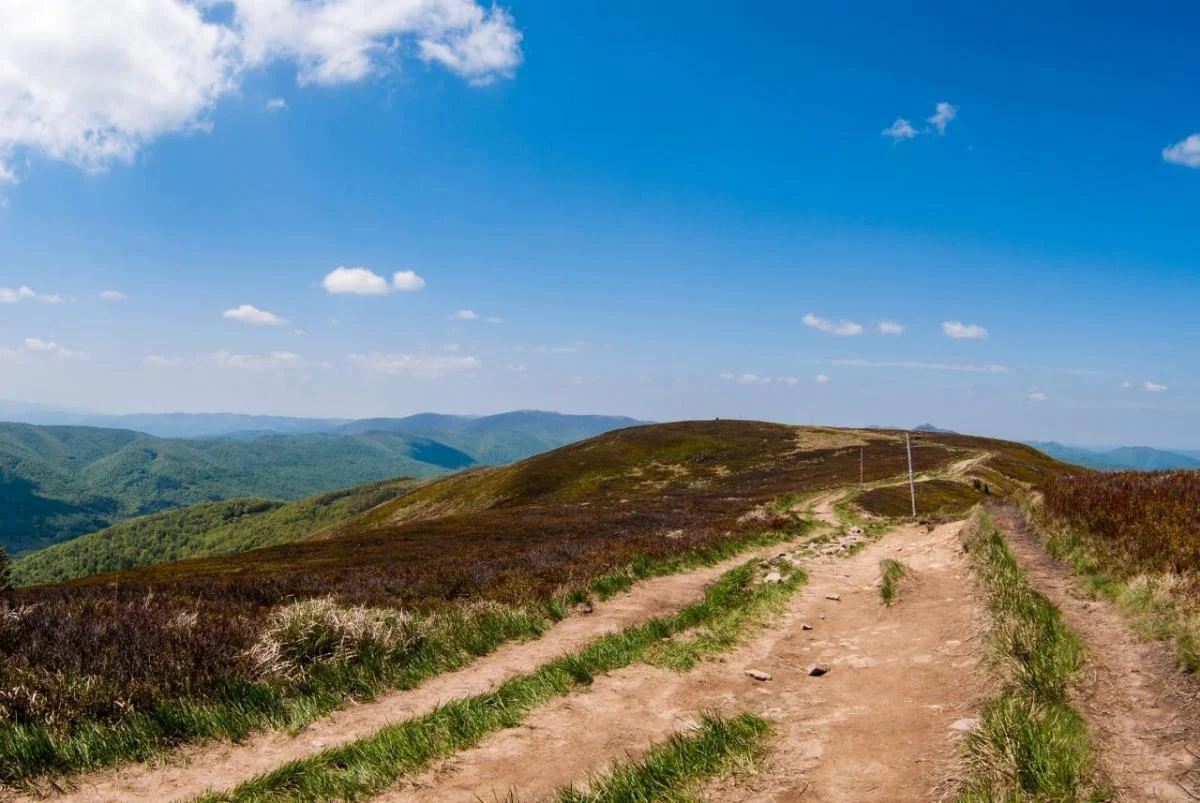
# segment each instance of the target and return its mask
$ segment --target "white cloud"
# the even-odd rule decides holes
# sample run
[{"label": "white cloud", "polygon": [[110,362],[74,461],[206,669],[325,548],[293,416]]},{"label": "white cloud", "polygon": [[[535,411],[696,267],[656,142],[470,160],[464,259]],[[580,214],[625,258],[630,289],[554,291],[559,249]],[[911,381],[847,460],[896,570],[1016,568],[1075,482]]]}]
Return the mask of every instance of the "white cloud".
[{"label": "white cloud", "polygon": [[27,362],[29,358],[27,353],[20,349],[0,348],[0,362],[18,363]]},{"label": "white cloud", "polygon": [[399,376],[408,376],[415,379],[437,379],[453,373],[459,373],[476,369],[482,365],[475,356],[429,355],[417,355],[371,352],[364,354],[351,354],[347,357],[351,363],[365,370],[381,374]]},{"label": "white cloud", "polygon": [[143,358],[142,365],[153,367],[169,367],[179,365],[187,361],[184,358],[163,356],[161,355],[151,354]]},{"label": "white cloud", "polygon": [[938,102],[935,108],[935,114],[925,120],[935,127],[939,134],[944,134],[947,125],[956,118],[958,108],[947,102]]},{"label": "white cloud", "polygon": [[1048,398],[1046,394],[1042,392],[1034,390],[1030,392],[1027,397],[1030,401],[1039,402],[1046,401]]},{"label": "white cloud", "polygon": [[1120,386],[1124,389],[1129,389],[1134,387],[1133,383],[1129,381],[1123,381]]},{"label": "white cloud", "polygon": [[100,293],[99,296],[102,301],[113,302],[126,300],[129,297],[124,293],[113,290],[105,290]]},{"label": "white cloud", "polygon": [[577,353],[580,349],[576,346],[550,346],[542,345],[533,348],[531,351],[536,354],[549,354],[560,355]]},{"label": "white cloud", "polygon": [[781,381],[788,386],[793,387],[799,384],[799,380],[794,377],[785,377],[780,380]]},{"label": "white cloud", "polygon": [[286,61],[295,65],[300,83],[340,84],[396,70],[403,55],[410,52],[428,64],[436,63],[476,85],[511,76],[522,62],[521,33],[507,10],[472,0],[146,0],[6,0],[0,4],[0,172],[11,177],[10,160],[18,150],[31,151],[93,171],[133,159],[140,149],[163,134],[209,130],[210,113],[221,98],[236,93],[246,72]]},{"label": "white cloud", "polygon": [[293,329],[293,333],[295,336],[302,337],[306,335],[306,331],[299,328]]},{"label": "white cloud", "polygon": [[447,343],[442,346],[443,350],[450,352],[457,352],[461,350],[461,344],[454,342],[450,342],[452,343]]},{"label": "white cloud", "polygon": [[1178,142],[1163,149],[1162,154],[1165,161],[1186,166],[1192,168],[1200,168],[1200,133],[1193,134]]},{"label": "white cloud", "polygon": [[37,338],[29,337],[24,339],[25,351],[37,353],[48,353],[62,359],[89,360],[90,356],[85,352],[73,350],[62,346],[56,342]]},{"label": "white cloud", "polygon": [[503,366],[503,370],[510,372],[519,373],[524,373],[527,371],[527,367],[522,364],[507,364]]},{"label": "white cloud", "polygon": [[264,104],[266,109],[271,112],[277,112],[286,110],[288,106],[286,99],[279,97],[268,99],[268,101]]},{"label": "white cloud", "polygon": [[1004,374],[1009,372],[1008,366],[1000,364],[975,364],[941,363],[914,361],[872,361],[857,359],[837,359],[828,361],[829,364],[842,366],[926,370],[955,372]]},{"label": "white cloud", "polygon": [[1148,380],[1143,383],[1143,388],[1145,392],[1156,393],[1166,392],[1168,389],[1167,385],[1159,384]]},{"label": "white cloud", "polygon": [[227,310],[222,313],[223,318],[253,325],[268,325],[273,326],[286,325],[288,321],[268,311],[259,309],[249,304],[243,304],[238,307]]},{"label": "white cloud", "polygon": [[485,319],[487,323],[492,324],[504,324],[504,318],[497,316],[490,316]]},{"label": "white cloud", "polygon": [[331,294],[380,295],[386,294],[390,289],[387,280],[383,277],[366,268],[360,267],[337,267],[324,277],[322,281],[322,287]]},{"label": "white cloud", "polygon": [[905,331],[905,327],[901,324],[888,320],[883,320],[878,323],[877,330],[880,334],[887,335],[900,335]]},{"label": "white cloud", "polygon": [[27,300],[33,300],[47,304],[60,304],[65,300],[59,295],[38,293],[29,287],[22,285],[18,289],[0,288],[0,303],[14,304]]},{"label": "white cloud", "polygon": [[448,317],[453,320],[473,321],[477,320],[481,317],[476,311],[469,309],[460,309]]},{"label": "white cloud", "polygon": [[405,292],[416,291],[422,289],[426,283],[423,278],[411,270],[394,272],[392,286],[394,290]]},{"label": "white cloud", "polygon": [[[524,58],[519,45],[523,35],[516,29],[511,14],[496,6],[492,6],[491,10],[482,16],[470,26],[437,39],[424,39],[419,42],[421,57],[427,62],[437,62],[466,79],[473,85],[486,85],[498,78],[511,76]],[[472,3],[472,10],[480,9]]]},{"label": "white cloud", "polygon": [[850,321],[843,321],[835,322],[809,313],[803,315],[802,321],[805,326],[816,329],[825,333],[840,336],[856,336],[862,334],[863,328],[860,324]]},{"label": "white cloud", "polygon": [[819,374],[815,377],[815,381],[819,384],[825,384],[830,381],[830,377],[824,374]]},{"label": "white cloud", "polygon": [[261,371],[271,369],[302,368],[307,363],[297,354],[287,351],[275,351],[265,354],[239,354],[221,350],[210,355],[211,360],[217,365],[224,368],[233,368],[252,371]]},{"label": "white cloud", "polygon": [[739,384],[749,385],[762,384],[767,384],[773,380],[769,377],[760,376],[752,373],[743,373],[734,380]]},{"label": "white cloud", "polygon": [[908,120],[898,117],[891,126],[882,130],[881,134],[886,137],[892,138],[893,142],[897,142],[913,138],[917,135],[916,131]]},{"label": "white cloud", "polygon": [[945,335],[954,339],[988,339],[988,334],[987,329],[976,324],[964,324],[958,321],[948,321],[942,323],[942,329]]}]

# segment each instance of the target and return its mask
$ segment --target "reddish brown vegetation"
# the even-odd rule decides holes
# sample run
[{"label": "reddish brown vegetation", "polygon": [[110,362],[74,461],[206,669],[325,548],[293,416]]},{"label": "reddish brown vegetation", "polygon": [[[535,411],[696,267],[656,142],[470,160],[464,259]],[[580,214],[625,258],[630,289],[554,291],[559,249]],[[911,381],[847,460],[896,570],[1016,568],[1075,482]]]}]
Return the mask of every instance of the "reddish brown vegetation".
[{"label": "reddish brown vegetation", "polygon": [[1129,570],[1168,571],[1179,574],[1200,572],[1200,472],[1189,471],[1127,472],[1066,477],[1055,480],[1044,487],[1047,512],[1103,542],[1120,553],[1123,563]]}]

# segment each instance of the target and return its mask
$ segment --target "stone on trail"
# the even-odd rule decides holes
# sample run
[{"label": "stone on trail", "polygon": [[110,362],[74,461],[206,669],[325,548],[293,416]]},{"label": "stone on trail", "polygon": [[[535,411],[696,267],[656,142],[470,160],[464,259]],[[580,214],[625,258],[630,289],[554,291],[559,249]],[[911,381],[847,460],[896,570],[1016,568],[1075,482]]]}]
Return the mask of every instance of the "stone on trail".
[{"label": "stone on trail", "polygon": [[807,631],[811,631],[813,629],[812,625],[807,623],[803,623],[801,626],[803,630]]},{"label": "stone on trail", "polygon": [[838,594],[826,594],[825,599],[833,601],[841,601],[841,596]]},{"label": "stone on trail", "polygon": [[777,571],[771,571],[764,577],[764,582],[771,584],[779,583],[783,580],[781,573]]},{"label": "stone on trail", "polygon": [[979,726],[981,720],[974,718],[969,718],[965,719],[960,719],[951,724],[950,730],[962,733],[969,733],[975,731]]},{"label": "stone on trail", "polygon": [[771,674],[755,669],[749,669],[744,673],[749,677],[757,681],[767,681],[771,680]]},{"label": "stone on trail", "polygon": [[809,668],[808,673],[809,676],[818,677],[825,675],[830,671],[830,666],[823,664],[816,664]]}]

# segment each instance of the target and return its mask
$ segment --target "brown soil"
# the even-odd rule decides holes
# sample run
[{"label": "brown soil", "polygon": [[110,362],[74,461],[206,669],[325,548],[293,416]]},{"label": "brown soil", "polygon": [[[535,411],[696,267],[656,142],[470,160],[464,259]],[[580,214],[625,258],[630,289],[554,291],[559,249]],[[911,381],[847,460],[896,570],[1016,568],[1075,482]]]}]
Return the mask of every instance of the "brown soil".
[{"label": "brown soil", "polygon": [[1123,801],[1200,801],[1200,684],[1176,666],[1172,644],[1143,641],[1136,637],[1119,611],[1106,601],[1088,599],[1066,567],[1048,555],[1015,508],[1007,507],[997,510],[997,521],[1033,584],[1053,603],[1061,608],[1070,626],[1088,646],[1092,656],[1076,703],[1088,721],[1100,754],[1101,770]]},{"label": "brown soil", "polygon": [[[709,790],[709,799],[727,801],[788,801],[930,800],[953,763],[958,734],[951,726],[974,712],[983,691],[974,669],[981,655],[977,633],[984,620],[957,542],[958,523],[929,532],[910,524],[849,558],[825,557],[810,562],[810,584],[793,598],[781,619],[737,651],[682,674],[640,664],[598,679],[589,689],[539,708],[519,727],[506,730],[382,796],[387,801],[540,800],[564,785],[581,782],[613,761],[640,755],[654,743],[694,722],[697,712],[716,709],[732,714],[751,710],[776,722],[764,769]],[[879,560],[896,557],[914,570],[918,578],[903,587],[899,604],[883,608],[878,592]],[[771,674],[771,681],[757,682],[744,675],[751,667]],[[806,673],[814,663],[829,664],[831,671],[821,678]]]},{"label": "brown soil", "polygon": [[[440,675],[412,690],[389,693],[369,703],[350,706],[306,727],[295,735],[277,732],[258,734],[239,744],[211,743],[180,750],[168,764],[156,766],[132,765],[75,778],[75,789],[52,797],[54,801],[92,803],[107,801],[163,801],[189,799],[211,790],[226,790],[259,774],[323,749],[366,737],[380,728],[427,712],[451,700],[485,693],[517,674],[526,673],[566,653],[577,651],[595,638],[662,615],[670,614],[701,598],[704,588],[721,574],[755,556],[775,556],[781,549],[779,545],[748,552],[716,565],[687,573],[641,581],[630,592],[594,606],[593,613],[574,615],[555,625],[538,640],[510,644],[458,671]],[[36,798],[19,798],[15,801],[30,801]]]}]

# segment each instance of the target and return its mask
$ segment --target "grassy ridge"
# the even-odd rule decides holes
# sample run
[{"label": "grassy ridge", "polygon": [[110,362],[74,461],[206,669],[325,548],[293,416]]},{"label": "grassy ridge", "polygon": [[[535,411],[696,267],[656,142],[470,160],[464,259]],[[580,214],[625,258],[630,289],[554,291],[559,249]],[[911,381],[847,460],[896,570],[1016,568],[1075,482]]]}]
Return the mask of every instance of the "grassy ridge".
[{"label": "grassy ridge", "polygon": [[100,531],[29,554],[14,564],[14,582],[20,585],[57,582],[88,575],[189,558],[235,553],[298,540],[405,493],[420,482],[402,478],[321,494],[290,504],[274,500],[238,499],[203,504],[126,521]]},{"label": "grassy ridge", "polygon": [[[922,516],[962,514],[986,498],[982,492],[971,485],[950,480],[935,479],[916,482],[917,514]],[[883,486],[865,491],[853,499],[862,509],[874,515],[889,517],[910,517],[912,509],[909,486],[905,484]]]},{"label": "grassy ridge", "polygon": [[970,777],[959,798],[966,803],[1006,800],[1105,800],[1108,795],[1094,784],[1094,759],[1085,721],[1069,702],[1068,691],[1085,660],[1085,648],[1063,619],[1060,611],[1029,585],[1019,564],[988,513],[979,510],[963,531],[963,540],[971,555],[972,564],[986,594],[992,625],[988,642],[1002,691],[985,704],[979,727],[968,735],[964,749]]},{"label": "grassy ridge", "polygon": [[792,569],[782,582],[768,585],[756,581],[756,560],[728,572],[706,590],[704,599],[669,617],[655,619],[613,635],[601,637],[582,650],[544,665],[535,672],[512,678],[490,693],[453,701],[428,714],[383,729],[366,738],[301,759],[238,786],[229,793],[207,796],[203,801],[293,801],[356,800],[381,792],[404,775],[419,772],[435,760],[478,744],[486,735],[517,725],[536,707],[591,683],[595,677],[643,660],[651,647],[674,635],[705,626],[739,608],[749,611],[776,606],[805,582],[804,572]]},{"label": "grassy ridge", "polygon": [[717,776],[739,764],[750,763],[762,753],[764,739],[772,727],[768,721],[749,713],[730,718],[715,713],[702,715],[698,727],[691,732],[673,735],[664,743],[656,746],[640,761],[614,765],[607,772],[591,780],[585,790],[565,789],[558,794],[558,803],[626,803],[630,801],[661,801],[665,803],[685,803],[694,799],[690,793],[700,781]]}]

